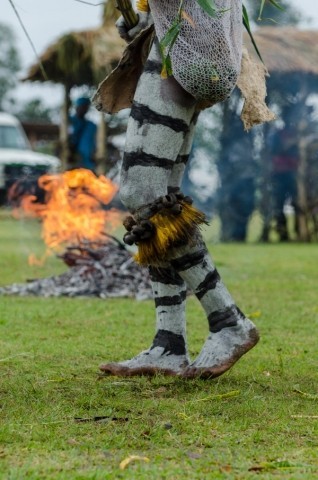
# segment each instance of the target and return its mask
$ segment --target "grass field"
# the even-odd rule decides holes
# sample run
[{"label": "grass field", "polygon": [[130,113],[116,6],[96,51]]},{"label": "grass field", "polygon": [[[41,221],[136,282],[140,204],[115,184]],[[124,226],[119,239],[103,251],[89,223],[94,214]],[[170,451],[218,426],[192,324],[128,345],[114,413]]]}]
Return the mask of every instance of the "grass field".
[{"label": "grass field", "polygon": [[[152,301],[138,302],[127,299],[102,300],[98,299],[38,298],[0,297],[0,479],[38,479],[76,480],[131,479],[293,479],[316,479],[318,474],[318,348],[317,245],[281,244],[211,244],[211,251],[221,274],[241,309],[253,317],[261,332],[260,344],[223,376],[211,381],[195,380],[190,381],[169,377],[123,379],[110,377],[98,380],[98,366],[101,362],[128,358],[149,346],[153,336],[154,316]],[[44,267],[29,267],[26,260],[29,253],[44,253],[37,222],[18,222],[11,219],[6,211],[0,211],[0,285],[63,272],[65,268],[58,259],[51,257]],[[187,308],[189,345],[192,358],[198,353],[207,333],[207,325],[198,302],[190,297]],[[207,239],[214,235],[207,230]],[[134,455],[127,463],[120,463]]]}]

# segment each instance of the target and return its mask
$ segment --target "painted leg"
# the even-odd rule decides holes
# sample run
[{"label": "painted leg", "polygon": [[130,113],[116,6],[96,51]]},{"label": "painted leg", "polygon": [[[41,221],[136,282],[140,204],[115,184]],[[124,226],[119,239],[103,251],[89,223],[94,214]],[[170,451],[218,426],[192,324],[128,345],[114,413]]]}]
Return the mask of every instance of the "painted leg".
[{"label": "painted leg", "polygon": [[195,116],[195,100],[181,88],[172,77],[161,79],[162,62],[157,41],[152,48],[145,66],[144,71],[139,80],[127,128],[125,151],[121,173],[120,190],[120,195],[123,202],[132,213],[145,205],[150,204],[159,197],[167,194],[169,179],[173,172],[178,170],[176,163],[182,163],[179,154],[188,138],[192,120]]},{"label": "painted leg", "polygon": [[[193,99],[183,92],[173,80],[161,80],[161,60],[158,46],[154,44],[137,88],[127,130],[127,138],[122,170],[120,191],[122,200],[132,214],[145,208],[159,197],[168,194],[169,180],[184,143],[189,141],[189,132],[195,106]],[[125,376],[142,375],[152,375],[158,372],[173,375],[179,374],[189,362],[186,349],[185,312],[186,289],[184,280],[164,262],[158,267],[150,267],[156,309],[157,325],[156,334],[150,348],[131,359],[123,362],[106,364],[100,367],[105,374]],[[177,164],[182,166],[182,159]],[[179,166],[174,172],[179,172]]]},{"label": "painted leg", "polygon": [[183,371],[182,376],[186,378],[202,377],[207,378],[213,378],[223,374],[237,362],[239,358],[255,346],[259,339],[259,335],[255,326],[238,308],[222,281],[201,238],[199,238],[197,244],[193,247],[185,247],[181,249],[171,262],[172,266],[185,281],[198,298],[206,313],[209,325],[209,335],[200,353],[193,363]]},{"label": "painted leg", "polygon": [[159,268],[149,267],[156,309],[156,333],[151,347],[133,358],[123,362],[106,364],[99,368],[106,374],[122,376],[149,375],[153,375],[157,373],[161,373],[169,375],[175,375],[180,374],[189,363],[187,352],[186,343],[185,304],[187,291],[184,282],[180,276],[170,268]]},{"label": "painted leg", "polygon": [[186,166],[188,162],[192,147],[193,143],[193,139],[195,131],[195,127],[198,119],[199,114],[197,111],[193,116],[190,123],[188,132],[186,134],[181,148],[174,164],[172,168],[170,176],[168,182],[168,193],[179,191],[180,190],[182,181]]}]

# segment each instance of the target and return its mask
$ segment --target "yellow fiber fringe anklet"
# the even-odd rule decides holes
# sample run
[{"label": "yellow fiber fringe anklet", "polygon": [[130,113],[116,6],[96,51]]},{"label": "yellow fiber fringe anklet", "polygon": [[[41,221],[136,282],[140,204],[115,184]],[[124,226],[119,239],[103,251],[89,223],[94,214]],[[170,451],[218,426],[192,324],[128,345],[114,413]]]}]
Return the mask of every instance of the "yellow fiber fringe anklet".
[{"label": "yellow fiber fringe anklet", "polygon": [[136,7],[138,11],[143,12],[148,12],[149,10],[148,0],[138,0],[136,3]]},{"label": "yellow fiber fringe anklet", "polygon": [[203,212],[200,211],[188,203],[182,200],[178,203],[182,206],[181,212],[177,215],[161,211],[148,218],[154,227],[154,232],[150,239],[138,242],[138,252],[135,256],[136,262],[143,266],[150,265],[160,265],[167,256],[170,249],[180,244],[185,244],[189,242],[193,236],[195,229],[201,225],[208,223]]}]

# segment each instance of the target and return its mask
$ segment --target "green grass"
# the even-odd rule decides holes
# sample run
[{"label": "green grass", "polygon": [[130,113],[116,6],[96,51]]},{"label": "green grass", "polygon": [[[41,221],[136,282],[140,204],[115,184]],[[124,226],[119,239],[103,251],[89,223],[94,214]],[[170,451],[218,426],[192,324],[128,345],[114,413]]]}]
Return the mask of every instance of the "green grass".
[{"label": "green grass", "polygon": [[[101,362],[128,358],[151,344],[154,326],[154,309],[151,301],[141,302],[124,299],[109,300],[91,299],[0,297],[0,479],[100,480],[117,478],[130,479],[296,479],[315,479],[318,473],[318,415],[317,367],[318,297],[317,245],[214,244],[211,250],[222,276],[240,307],[253,316],[261,332],[261,343],[224,375],[213,381],[194,380],[190,381],[166,377],[122,379],[111,377],[98,380],[98,366]],[[27,266],[27,255],[33,251],[41,253],[44,249],[39,238],[39,225],[35,222],[21,223],[10,219],[7,211],[0,212],[0,285],[62,272],[65,268],[58,259],[51,258],[43,268]],[[207,326],[198,302],[190,297],[187,310],[189,342],[192,358],[198,353],[207,332]],[[146,456],[150,461],[136,460],[120,471],[120,462],[130,455]],[[207,238],[214,235],[207,231]]]}]

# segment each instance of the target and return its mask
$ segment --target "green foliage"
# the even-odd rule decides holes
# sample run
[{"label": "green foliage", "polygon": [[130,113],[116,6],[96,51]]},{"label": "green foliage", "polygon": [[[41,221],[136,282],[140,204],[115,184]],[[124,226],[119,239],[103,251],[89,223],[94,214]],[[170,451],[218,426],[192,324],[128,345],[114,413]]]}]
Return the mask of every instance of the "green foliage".
[{"label": "green foliage", "polygon": [[290,0],[282,0],[278,1],[274,0],[261,0],[261,2],[255,2],[255,0],[246,0],[244,2],[249,13],[250,19],[257,23],[261,26],[266,25],[276,26],[289,25],[297,25],[303,20],[303,16],[298,8],[291,4]]},{"label": "green foliage", "polygon": [[17,82],[17,73],[21,68],[19,55],[17,49],[15,45],[15,38],[13,33],[10,27],[0,22],[0,110],[3,109],[3,103],[9,91],[13,89]]},{"label": "green foliage", "polygon": [[212,17],[216,16],[217,10],[214,0],[197,0],[197,2],[206,13]]},{"label": "green foliage", "polygon": [[41,122],[52,123],[52,118],[56,112],[56,110],[49,107],[44,104],[42,99],[38,98],[34,98],[24,103],[19,110],[14,113],[19,117],[20,120],[27,121]]},{"label": "green foliage", "polygon": [[[229,479],[300,480],[316,478],[318,473],[317,434],[317,340],[313,329],[318,320],[317,287],[318,276],[315,258],[316,245],[217,245],[211,248],[220,273],[242,309],[253,317],[261,332],[261,343],[225,375],[213,381],[186,381],[175,378],[158,376],[154,378],[105,378],[97,382],[100,362],[128,358],[149,345],[153,337],[154,311],[152,302],[137,302],[129,299],[1,298],[0,321],[0,398],[0,477],[5,479],[52,480],[172,479],[176,480]],[[34,269],[27,272],[25,235],[38,253],[40,246],[35,222],[25,223],[21,229],[22,237],[17,236],[18,224],[0,212],[0,255],[1,283],[36,276]],[[197,354],[207,333],[206,321],[197,301],[190,297],[187,308],[189,343],[192,358]],[[147,457],[149,462],[135,460],[122,471],[118,465],[130,455]],[[50,263],[51,273],[57,272],[57,263]]]},{"label": "green foliage", "polygon": [[255,50],[258,56],[262,62],[264,62],[263,61],[262,57],[258,48],[251,30],[249,18],[248,13],[245,6],[243,4],[243,24],[245,28],[248,33]]},{"label": "green foliage", "polygon": [[173,21],[170,27],[160,42],[160,47],[162,58],[163,63],[162,70],[162,76],[164,77],[172,75],[172,65],[171,60],[170,53],[177,39],[180,32],[182,21],[182,11],[184,0],[181,0],[177,17]]},{"label": "green foliage", "polygon": [[[253,14],[257,13],[257,19],[258,21],[262,20],[262,17],[265,11],[269,8],[273,10],[277,10],[285,12],[285,8],[280,4],[282,3],[275,0],[260,0],[260,5],[255,5],[255,0],[253,0],[252,7]],[[243,3],[243,24],[250,38],[256,52],[260,60],[263,61],[261,54],[258,48],[251,30],[249,15],[247,9]],[[276,9],[272,9],[273,6]]]}]

